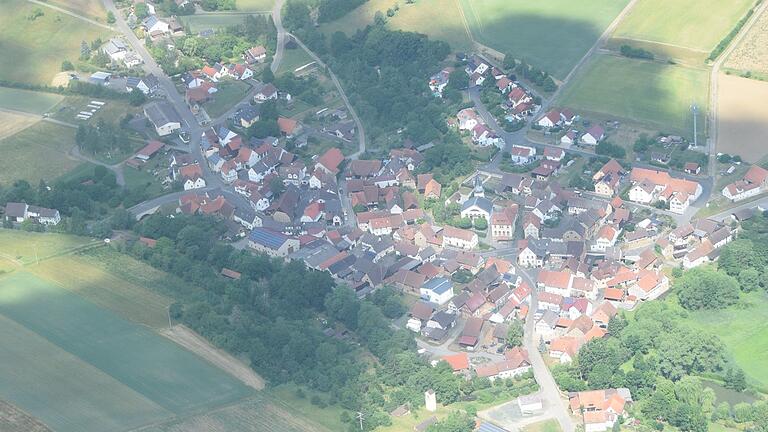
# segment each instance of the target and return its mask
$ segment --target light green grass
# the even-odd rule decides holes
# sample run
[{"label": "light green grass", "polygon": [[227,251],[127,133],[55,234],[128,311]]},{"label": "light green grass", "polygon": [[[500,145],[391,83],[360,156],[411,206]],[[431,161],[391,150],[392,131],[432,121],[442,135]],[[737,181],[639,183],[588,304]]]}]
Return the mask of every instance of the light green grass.
[{"label": "light green grass", "polygon": [[768,296],[763,292],[750,293],[742,296],[742,300],[736,305],[723,310],[691,312],[689,321],[696,326],[717,335],[725,344],[736,363],[744,370],[750,382],[756,383],[763,388],[768,388],[768,331]]},{"label": "light green grass", "polygon": [[14,88],[0,87],[0,108],[40,115],[47,112],[65,98],[63,96],[56,94],[17,89]]},{"label": "light green grass", "polygon": [[[128,114],[141,115],[141,108],[132,106],[125,101],[119,100],[108,100],[94,97],[74,96],[67,96],[54,107],[50,110],[52,118],[74,124],[89,124],[94,125],[100,119],[113,124],[118,124],[122,118]],[[80,111],[91,111],[87,106],[93,100],[105,102],[105,104],[93,114],[91,118],[85,121],[77,119],[76,116]]]},{"label": "light green grass", "polygon": [[710,51],[729,33],[755,2],[755,0],[732,0],[728,1],[714,0],[639,0],[634,7],[619,25],[614,34],[617,37],[645,40],[675,45],[697,50]]},{"label": "light green grass", "polygon": [[51,180],[61,176],[71,169],[78,167],[79,162],[69,158],[67,154],[74,144],[75,129],[42,121],[35,124],[7,138],[0,140],[0,151],[3,155],[0,159],[0,184],[9,184],[16,180],[26,180],[35,185],[42,179]]},{"label": "light green grass", "polygon": [[706,70],[641,61],[606,55],[598,55],[590,61],[568,85],[563,91],[557,103],[581,111],[587,111],[630,120],[635,122],[653,126],[666,131],[688,135],[692,133],[692,117],[689,106],[695,102],[699,107],[699,119],[701,120],[708,104],[708,85],[709,75]]},{"label": "light green grass", "polygon": [[305,418],[311,419],[321,425],[333,431],[340,431],[346,429],[345,425],[340,421],[340,415],[343,410],[337,406],[332,406],[321,408],[311,403],[311,399],[315,394],[324,398],[328,396],[321,393],[316,393],[306,389],[302,389],[306,397],[300,398],[295,394],[298,388],[295,384],[289,383],[270,389],[269,393],[275,403],[283,406]]},{"label": "light green grass", "polygon": [[556,420],[551,419],[531,424],[523,428],[523,432],[561,432],[561,428]]},{"label": "light green grass", "polygon": [[[75,294],[29,274],[18,271],[0,279],[0,313],[108,375],[173,414],[186,415],[198,410],[232,403],[252,393],[248,388],[224,372],[210,365],[200,358],[152,332],[144,326],[126,321]],[[56,380],[38,384],[56,387]],[[25,409],[38,416],[36,411],[20,404]],[[55,405],[56,400],[48,400],[49,405]],[[46,393],[40,395],[45,399]]]},{"label": "light green grass", "polygon": [[122,384],[103,372],[13,321],[0,315],[0,342],[4,348],[0,352],[0,393],[7,399],[59,432],[81,432],[131,429],[167,417],[170,413],[138,393]]},{"label": "light green grass", "polygon": [[245,11],[266,12],[271,11],[274,5],[275,0],[236,0],[235,4],[238,11]]},{"label": "light green grass", "polygon": [[[3,12],[0,16],[0,58],[4,59],[0,64],[0,79],[19,82],[49,85],[55,74],[59,72],[62,61],[67,60],[74,62],[79,58],[81,41],[85,40],[89,43],[98,38],[105,40],[109,38],[109,31],[60,12],[21,0],[0,0],[0,6]],[[44,15],[33,20],[26,19],[36,9],[41,9]]]},{"label": "light green grass", "polygon": [[243,81],[235,80],[220,81],[217,85],[218,91],[213,94],[213,99],[205,103],[204,107],[206,111],[211,118],[219,117],[228,110],[242,101],[251,87]]},{"label": "light green grass", "polygon": [[336,31],[342,31],[350,35],[359,29],[373,23],[374,16],[377,11],[384,13],[398,2],[400,9],[394,17],[388,18],[388,27],[394,30],[414,31],[428,35],[432,39],[436,39],[448,42],[453,50],[469,50],[473,47],[464,25],[458,4],[455,0],[419,0],[413,4],[407,4],[390,0],[370,0],[337,20],[321,25],[321,30],[329,36]]},{"label": "light green grass", "polygon": [[279,74],[292,73],[297,68],[305,65],[313,61],[311,57],[301,48],[294,49],[286,49],[277,72]]},{"label": "light green grass", "polygon": [[211,29],[215,30],[220,29],[224,29],[228,27],[242,24],[248,14],[244,13],[206,13],[203,14],[180,17],[182,22],[189,25],[190,30],[195,33],[206,29]]},{"label": "light green grass", "polygon": [[43,0],[48,3],[74,12],[76,13],[85,15],[98,22],[106,23],[106,18],[107,12],[100,0]]},{"label": "light green grass", "polygon": [[4,229],[0,229],[0,256],[10,257],[22,264],[29,264],[37,262],[40,259],[44,259],[83,247],[94,243],[94,239],[86,237],[53,233],[38,233]]},{"label": "light green grass", "polygon": [[477,41],[504,53],[510,53],[516,58],[525,58],[530,63],[548,72],[558,78],[563,79],[590,48],[628,2],[628,0],[553,0],[541,1],[519,0],[459,0],[474,37]]}]

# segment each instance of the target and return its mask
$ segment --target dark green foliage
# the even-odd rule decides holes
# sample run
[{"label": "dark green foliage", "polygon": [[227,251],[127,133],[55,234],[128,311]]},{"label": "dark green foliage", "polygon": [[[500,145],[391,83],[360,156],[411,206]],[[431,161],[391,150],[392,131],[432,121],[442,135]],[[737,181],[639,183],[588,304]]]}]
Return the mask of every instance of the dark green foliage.
[{"label": "dark green foliage", "polygon": [[365,2],[367,0],[319,0],[318,7],[318,22],[323,23],[335,20],[343,16]]},{"label": "dark green foliage", "polygon": [[681,305],[687,309],[719,309],[724,308],[738,301],[739,293],[739,282],[734,278],[728,275],[709,268],[695,268],[686,272],[674,282],[673,287],[677,294]]},{"label": "dark green foliage", "polygon": [[624,44],[620,48],[620,52],[623,56],[631,58],[645,59],[652,60],[654,59],[654,54],[651,52],[641,48],[635,48],[629,45]]},{"label": "dark green foliage", "polygon": [[744,391],[747,387],[745,374],[742,369],[738,368],[729,368],[725,375],[724,381],[725,387],[738,391]]},{"label": "dark green foliage", "polygon": [[207,11],[233,10],[236,9],[236,5],[235,0],[201,0],[200,4],[203,9]]},{"label": "dark green foliage", "polygon": [[523,322],[520,320],[513,320],[510,324],[508,329],[507,336],[507,345],[511,347],[521,346],[523,342],[524,331]]},{"label": "dark green foliage", "polygon": [[596,145],[595,152],[599,155],[603,155],[619,159],[622,159],[626,157],[626,150],[625,148],[615,144],[613,144],[605,140],[604,140]]},{"label": "dark green foliage", "polygon": [[473,432],[475,424],[474,418],[465,413],[453,412],[446,418],[427,428],[427,432]]}]

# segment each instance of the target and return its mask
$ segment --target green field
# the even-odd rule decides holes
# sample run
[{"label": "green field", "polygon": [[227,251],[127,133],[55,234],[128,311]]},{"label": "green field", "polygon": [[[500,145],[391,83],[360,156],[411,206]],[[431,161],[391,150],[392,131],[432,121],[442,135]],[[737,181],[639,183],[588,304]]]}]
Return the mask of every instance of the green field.
[{"label": "green field", "polygon": [[391,29],[418,32],[428,35],[432,39],[438,39],[448,42],[453,50],[469,50],[473,47],[462,18],[457,0],[420,0],[412,4],[407,4],[390,0],[369,0],[354,10],[337,20],[322,25],[320,29],[329,36],[336,31],[342,31],[350,35],[359,29],[373,23],[374,14],[378,11],[385,12],[389,8],[393,7],[395,3],[399,3],[400,9],[394,17],[388,18],[388,24]]},{"label": "green field", "polygon": [[[122,430],[153,422],[170,415],[188,415],[197,411],[235,402],[252,393],[249,389],[229,375],[141,325],[130,323],[70,292],[25,272],[16,272],[0,279],[0,313],[4,320],[12,320],[19,328],[3,325],[0,342],[5,348],[1,356],[11,356],[0,361],[0,392],[20,407],[58,431],[89,431]],[[59,369],[58,362],[49,359],[67,357],[72,365],[69,370]],[[78,398],[93,398],[92,403],[84,403],[71,407],[66,405]],[[98,378],[103,382],[88,382]],[[101,392],[110,395],[100,397]]]},{"label": "green field", "polygon": [[305,65],[313,61],[311,57],[301,48],[294,49],[286,49],[277,72],[279,74],[292,73],[297,68]]},{"label": "green field", "polygon": [[631,11],[621,22],[614,33],[616,37],[663,43],[706,52],[707,54],[729,33],[755,2],[755,0],[732,0],[728,1],[714,0],[639,0]]},{"label": "green field", "polygon": [[[77,124],[81,123],[95,125],[100,118],[109,123],[118,124],[122,118],[129,114],[138,115],[142,112],[140,108],[132,106],[125,101],[119,100],[106,100],[98,98],[79,96],[66,96],[63,100],[50,110],[52,118],[70,123]],[[90,101],[95,99],[106,103],[102,107],[95,112],[89,120],[84,121],[75,118],[80,111],[86,111],[90,110],[87,106]]]},{"label": "green field", "polygon": [[0,109],[7,109],[40,115],[47,112],[65,98],[57,94],[32,91],[4,87],[0,87]]},{"label": "green field", "polygon": [[215,30],[242,24],[248,14],[246,13],[206,13],[202,14],[199,14],[181,17],[181,21],[189,25],[190,30],[193,32],[198,32],[202,30],[209,29]]},{"label": "green field", "polygon": [[242,81],[236,80],[226,80],[218,83],[217,86],[218,91],[213,94],[213,100],[205,103],[204,107],[206,111],[211,118],[217,118],[242,101],[247,93],[250,89],[249,85]]},{"label": "green field", "polygon": [[[0,63],[0,79],[18,82],[41,84],[49,84],[56,73],[60,71],[62,60],[76,61],[80,54],[80,45],[83,40],[90,42],[98,38],[107,39],[109,35],[108,31],[81,20],[43,6],[38,6],[22,0],[0,0],[0,7],[3,11],[0,17],[0,57],[6,60]],[[33,20],[28,19],[35,9],[39,9],[45,14]]]},{"label": "green field", "polygon": [[100,0],[43,0],[48,3],[77,13],[86,15],[92,19],[99,22],[106,23],[106,10]]},{"label": "green field", "polygon": [[590,48],[628,2],[628,0],[584,0],[578,1],[564,0],[531,1],[527,0],[459,0],[473,36],[477,41],[503,53],[510,53],[517,58],[525,58],[530,63],[548,72],[558,78],[563,79]]},{"label": "green field", "polygon": [[717,335],[725,344],[736,362],[745,372],[750,382],[759,386],[765,391],[768,387],[768,331],[768,296],[762,291],[742,295],[742,300],[736,305],[723,310],[712,310],[697,312],[690,312],[690,321],[696,326]]},{"label": "green field", "polygon": [[671,132],[690,135],[692,130],[691,104],[696,103],[700,108],[699,119],[703,118],[703,113],[708,105],[708,83],[709,75],[706,70],[642,61],[607,55],[598,55],[591,59],[568,86],[563,90],[557,103],[574,109],[586,116],[591,112],[628,120]]},{"label": "green field", "polygon": [[238,11],[249,11],[262,12],[271,11],[274,5],[275,0],[236,0],[235,4]]},{"label": "green field", "polygon": [[52,180],[61,176],[78,165],[78,161],[68,158],[67,154],[74,145],[75,129],[47,122],[42,121],[0,141],[0,151],[4,155],[0,160],[0,184],[8,184],[16,180],[26,180],[35,185],[42,179]]},{"label": "green field", "polygon": [[4,229],[0,228],[0,256],[6,257],[15,260],[20,264],[24,265],[34,263],[40,260],[94,244],[94,239],[71,235],[48,233],[38,233]]}]

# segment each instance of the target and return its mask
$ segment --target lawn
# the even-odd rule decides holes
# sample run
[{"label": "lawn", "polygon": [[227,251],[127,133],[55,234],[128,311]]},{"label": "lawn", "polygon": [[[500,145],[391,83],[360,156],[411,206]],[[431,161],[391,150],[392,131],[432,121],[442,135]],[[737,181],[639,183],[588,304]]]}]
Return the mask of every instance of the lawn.
[{"label": "lawn", "polygon": [[359,29],[373,23],[374,16],[377,11],[385,12],[397,2],[401,7],[394,17],[388,18],[388,24],[391,29],[418,32],[428,35],[432,39],[436,39],[448,42],[454,50],[468,50],[472,49],[472,43],[468,34],[461,16],[461,10],[456,0],[420,0],[412,4],[407,4],[390,0],[369,0],[346,15],[332,22],[324,24],[319,28],[328,36],[337,31],[342,31],[350,35]]},{"label": "lawn", "polygon": [[[98,38],[105,40],[109,38],[109,31],[57,11],[21,0],[1,0],[0,5],[4,11],[0,16],[0,58],[14,60],[0,62],[0,79],[11,81],[46,85],[50,83],[55,74],[59,72],[63,60],[76,61],[80,54],[81,41],[90,42]],[[28,19],[37,8],[44,13],[33,20]]]},{"label": "lawn", "polygon": [[[94,125],[100,119],[113,124],[119,124],[120,120],[128,114],[137,115],[142,115],[141,109],[121,100],[111,100],[90,97],[78,96],[67,96],[54,107],[50,111],[53,118],[66,122],[74,124],[89,124]],[[97,100],[106,103],[95,112],[89,120],[85,121],[77,119],[76,116],[80,111],[90,111],[90,108],[87,107],[92,100]]]},{"label": "lawn", "polygon": [[702,121],[708,102],[708,83],[709,75],[706,70],[635,60],[608,55],[598,55],[587,64],[562,92],[557,104],[572,108],[580,112],[592,112],[629,120],[640,124],[653,126],[669,133],[678,133],[688,136],[692,135],[692,118],[690,107],[693,102],[699,106],[699,128],[703,131]]},{"label": "lawn", "polygon": [[242,24],[248,14],[246,13],[205,13],[201,14],[198,14],[180,17],[181,21],[189,25],[190,30],[193,32],[198,32],[207,29],[223,29],[232,26]]},{"label": "lawn", "polygon": [[523,428],[523,432],[561,432],[561,428],[556,420],[551,419],[535,423],[529,425]]},{"label": "lawn", "polygon": [[78,165],[78,161],[68,158],[67,153],[75,144],[74,139],[75,129],[42,121],[0,141],[0,151],[4,155],[0,160],[0,184],[8,184],[16,180],[26,180],[35,186],[41,179],[52,180],[61,176]]},{"label": "lawn", "polygon": [[311,403],[311,398],[315,395],[325,398],[327,396],[321,393],[317,393],[307,389],[302,389],[304,396],[302,397],[297,396],[298,386],[292,383],[277,386],[268,391],[274,403],[285,408],[297,413],[302,417],[309,418],[332,431],[340,431],[346,429],[345,425],[341,422],[340,416],[343,410],[340,406],[330,406],[321,408]]},{"label": "lawn", "polygon": [[235,2],[237,10],[240,11],[266,12],[271,11],[274,5],[275,0],[236,0]]},{"label": "lawn", "polygon": [[455,0],[460,2],[467,22],[475,39],[479,42],[506,54],[510,53],[517,58],[525,58],[530,63],[548,72],[558,78],[563,79],[590,48],[628,2],[628,0],[583,0],[579,1],[565,0],[531,1],[527,0]]},{"label": "lawn", "polygon": [[[0,279],[0,314],[35,334],[37,338],[28,337],[1,341],[3,346],[12,346],[22,351],[9,361],[0,362],[6,369],[0,375],[5,377],[12,372],[26,375],[26,382],[5,381],[0,393],[25,395],[32,400],[11,396],[11,401],[58,430],[99,430],[128,429],[127,424],[119,428],[70,426],[69,422],[79,419],[94,421],[105,415],[100,409],[82,407],[66,410],[70,420],[53,418],[54,413],[67,404],[60,399],[72,389],[59,387],[70,377],[85,378],[103,374],[111,383],[93,387],[92,391],[132,393],[136,399],[150,402],[145,409],[150,415],[133,415],[121,422],[144,423],[156,422],[158,416],[164,416],[169,412],[175,415],[188,415],[200,410],[233,403],[252,393],[245,385],[186,350],[156,334],[144,326],[127,321],[71,292],[28,273],[18,271]],[[40,338],[45,339],[59,349],[96,369],[61,376],[58,368],[42,380],[35,376],[40,368],[26,366],[35,359],[24,351],[28,342]],[[58,365],[45,356],[42,365]],[[132,406],[120,397],[120,405]]]},{"label": "lawn", "polygon": [[213,100],[205,103],[204,108],[211,118],[216,118],[227,112],[231,108],[240,103],[251,87],[244,82],[237,80],[220,81],[217,86],[218,90],[213,96]]},{"label": "lawn", "polygon": [[106,18],[107,12],[100,0],[46,0],[47,3],[81,14],[86,15],[92,19],[99,22],[106,23]]},{"label": "lawn", "polygon": [[279,74],[292,73],[297,68],[305,65],[313,61],[311,57],[302,49],[298,47],[294,49],[286,49],[285,51],[277,73]]},{"label": "lawn", "polygon": [[0,229],[0,256],[6,257],[17,261],[21,264],[29,264],[34,263],[40,259],[56,256],[66,252],[86,246],[94,243],[94,240],[90,238],[71,235],[48,233],[38,233],[4,229]]},{"label": "lawn", "polygon": [[725,344],[736,363],[744,370],[750,383],[756,384],[763,389],[768,388],[768,357],[768,296],[763,292],[757,292],[744,295],[739,303],[724,310],[712,310],[689,313],[690,321],[693,325],[717,335]]},{"label": "lawn", "polygon": [[755,2],[755,0],[733,0],[725,2],[720,0],[639,0],[630,12],[621,22],[614,33],[616,37],[649,41],[703,51],[709,53],[733,28]]},{"label": "lawn", "polygon": [[[40,115],[47,112],[65,98],[61,95],[50,93],[31,91],[5,87],[0,87],[0,109],[6,109],[25,112]],[[4,67],[0,64],[0,68]],[[0,48],[1,53],[3,48]]]}]

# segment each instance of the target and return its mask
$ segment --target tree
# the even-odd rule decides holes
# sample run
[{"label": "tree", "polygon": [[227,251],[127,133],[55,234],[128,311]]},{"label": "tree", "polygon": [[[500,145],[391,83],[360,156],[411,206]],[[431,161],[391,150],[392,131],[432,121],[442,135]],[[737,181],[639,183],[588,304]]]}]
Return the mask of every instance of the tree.
[{"label": "tree", "polygon": [[721,309],[735,303],[739,296],[739,282],[729,275],[707,268],[695,268],[687,271],[674,282],[673,286],[683,307],[690,310],[705,309]]},{"label": "tree", "polygon": [[113,12],[112,11],[108,11],[107,14],[107,23],[112,24],[116,22],[116,19]]},{"label": "tree", "polygon": [[504,57],[503,63],[503,67],[508,70],[514,70],[517,64],[516,60],[514,56],[511,52],[507,52]]},{"label": "tree", "polygon": [[731,242],[722,248],[721,254],[718,260],[718,268],[723,270],[729,275],[734,276],[738,276],[741,271],[748,268],[761,268],[763,263],[756,252],[757,248],[751,239],[745,238],[741,238]]},{"label": "tree", "polygon": [[521,346],[523,342],[524,332],[524,328],[522,320],[513,320],[508,329],[507,336],[507,345],[511,347]]},{"label": "tree", "polygon": [[735,367],[737,368],[729,368],[726,373],[724,381],[725,381],[725,387],[740,392],[745,390],[747,386],[745,374],[741,368]]},{"label": "tree", "polygon": [[140,106],[146,101],[146,97],[144,93],[137,89],[132,90],[134,91],[129,92],[128,96],[128,100],[131,106]]},{"label": "tree", "polygon": [[149,15],[149,11],[148,7],[146,3],[140,2],[142,3],[136,3],[134,7],[134,14],[135,14],[137,18],[141,19],[145,18]]},{"label": "tree", "polygon": [[712,414],[712,421],[725,420],[731,418],[731,408],[728,402],[725,401],[718,404]]},{"label": "tree", "polygon": [[266,83],[270,83],[274,82],[275,78],[274,74],[269,66],[266,66],[263,70],[261,76],[263,82]]},{"label": "tree", "polygon": [[474,219],[473,224],[475,228],[476,229],[482,231],[486,230],[488,227],[488,222],[485,218],[481,217],[477,217],[479,218]]},{"label": "tree", "polygon": [[279,197],[285,190],[285,185],[280,177],[275,177],[271,179],[269,186],[270,190],[274,196]]},{"label": "tree", "polygon": [[80,52],[80,59],[83,60],[87,60],[90,58],[91,50],[90,46],[85,40],[81,41]]},{"label": "tree", "polygon": [[752,416],[752,408],[749,403],[741,402],[733,406],[733,416],[734,420],[738,423],[745,423],[751,420]]},{"label": "tree", "polygon": [[68,60],[64,60],[61,65],[61,71],[70,71],[74,70],[74,65]]},{"label": "tree", "polygon": [[545,92],[554,92],[558,87],[557,85],[551,76],[548,76],[544,81],[542,86]]}]

